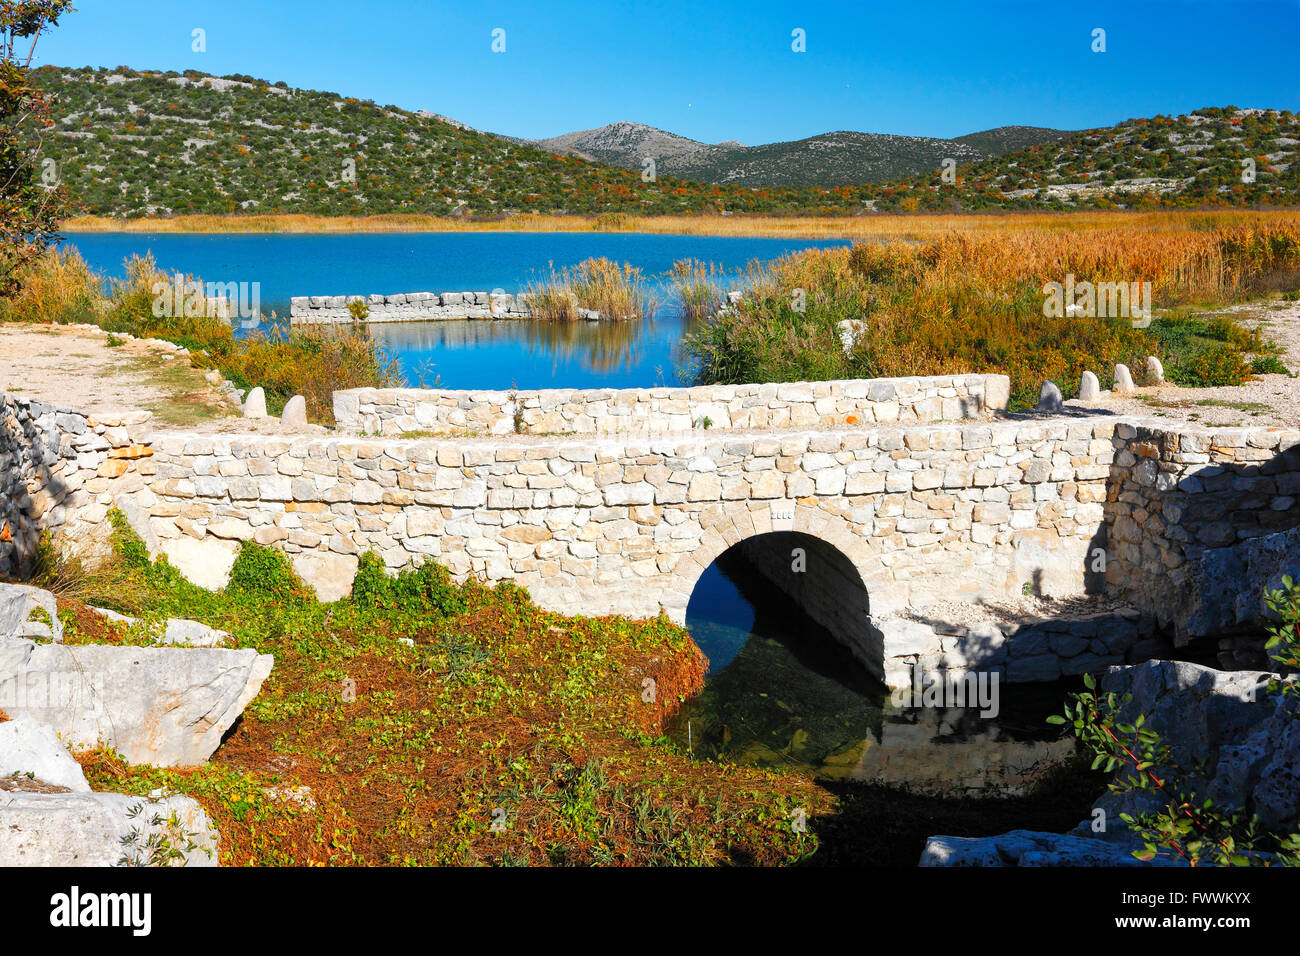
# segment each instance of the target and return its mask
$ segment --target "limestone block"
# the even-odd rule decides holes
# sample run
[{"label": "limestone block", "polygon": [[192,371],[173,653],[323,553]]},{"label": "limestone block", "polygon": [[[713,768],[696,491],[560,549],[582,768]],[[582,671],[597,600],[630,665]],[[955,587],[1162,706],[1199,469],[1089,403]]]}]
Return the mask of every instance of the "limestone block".
[{"label": "limestone block", "polygon": [[273,659],[250,649],[162,648],[104,645],[39,645],[21,638],[0,639],[0,708],[14,718],[25,717],[52,728],[72,747],[91,748],[102,742],[123,754],[129,762],[161,766],[192,766],[205,762],[271,671]]}]

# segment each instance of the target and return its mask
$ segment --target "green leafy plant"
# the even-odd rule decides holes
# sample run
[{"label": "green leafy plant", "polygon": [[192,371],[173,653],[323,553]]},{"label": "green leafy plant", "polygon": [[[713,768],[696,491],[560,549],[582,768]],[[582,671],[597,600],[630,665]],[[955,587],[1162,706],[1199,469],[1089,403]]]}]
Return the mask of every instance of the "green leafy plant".
[{"label": "green leafy plant", "polygon": [[[1139,860],[1150,861],[1160,854],[1173,855],[1189,865],[1246,865],[1273,861],[1300,866],[1300,834],[1268,833],[1255,816],[1241,809],[1225,810],[1199,792],[1192,781],[1203,774],[1201,768],[1179,767],[1169,746],[1145,722],[1145,716],[1139,712],[1130,723],[1117,718],[1131,703],[1131,697],[1099,692],[1093,675],[1084,675],[1085,690],[1069,697],[1062,714],[1049,716],[1048,722],[1066,727],[1094,755],[1092,767],[1115,775],[1109,789],[1115,794],[1150,793],[1165,803],[1159,811],[1135,814],[1123,813],[1119,817],[1143,842],[1143,849],[1134,853]],[[1266,646],[1277,664],[1293,671],[1300,668],[1300,589],[1289,576],[1282,578],[1282,587],[1268,593],[1265,600],[1278,617]],[[1294,699],[1300,691],[1294,680],[1271,681],[1270,692]],[[1300,717],[1300,709],[1293,707],[1289,712],[1294,720]]]}]

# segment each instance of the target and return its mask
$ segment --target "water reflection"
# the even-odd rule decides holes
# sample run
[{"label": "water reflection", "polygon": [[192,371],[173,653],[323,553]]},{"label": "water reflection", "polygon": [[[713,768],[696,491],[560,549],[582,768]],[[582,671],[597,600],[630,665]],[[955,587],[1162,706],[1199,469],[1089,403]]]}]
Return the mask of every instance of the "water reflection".
[{"label": "water reflection", "polygon": [[397,358],[409,385],[488,389],[572,387],[577,388],[682,385],[680,341],[689,324],[674,303],[660,307],[644,322],[544,322],[528,320],[462,320],[371,324],[370,331],[378,343]]},{"label": "water reflection", "polygon": [[871,679],[843,646],[765,586],[733,552],[708,569],[693,594],[686,621],[693,637],[710,659],[710,673],[704,692],[685,706],[670,729],[674,738],[700,756],[757,766],[803,768],[825,779],[865,781],[943,795],[1016,794],[1074,752],[1073,740],[1061,740],[1044,717],[1059,710],[1064,691],[1063,685],[1001,685],[1001,711],[995,719],[981,718],[978,708],[895,708],[884,687]]}]

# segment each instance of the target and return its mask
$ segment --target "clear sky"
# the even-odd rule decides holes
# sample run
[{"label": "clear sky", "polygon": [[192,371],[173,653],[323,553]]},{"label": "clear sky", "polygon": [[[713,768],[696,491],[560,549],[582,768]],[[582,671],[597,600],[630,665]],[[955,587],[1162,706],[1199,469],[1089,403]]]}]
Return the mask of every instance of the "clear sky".
[{"label": "clear sky", "polygon": [[[632,119],[706,142],[734,139],[750,144],[795,139],[837,129],[949,137],[1001,125],[1034,125],[1073,129],[1109,125],[1132,117],[1179,113],[1205,106],[1300,107],[1300,0],[1264,0],[1100,3],[918,0],[777,3],[766,0],[659,2],[510,0],[446,3],[399,0],[76,0],[77,10],[41,42],[37,59],[43,63],[240,73],[451,116],[479,129],[536,138]],[[1095,28],[1105,29],[1106,52],[1092,52]],[[205,30],[206,52],[192,51],[195,28]],[[505,52],[492,52],[493,30],[504,30]],[[804,30],[806,52],[792,51],[795,29]]]}]

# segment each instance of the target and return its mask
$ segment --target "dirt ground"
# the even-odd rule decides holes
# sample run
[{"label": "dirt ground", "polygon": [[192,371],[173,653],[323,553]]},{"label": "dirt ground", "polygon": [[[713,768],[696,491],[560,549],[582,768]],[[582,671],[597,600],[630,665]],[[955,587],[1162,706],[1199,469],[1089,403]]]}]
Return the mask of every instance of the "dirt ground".
[{"label": "dirt ground", "polygon": [[[1070,409],[1096,409],[1119,415],[1168,418],[1215,426],[1300,426],[1300,377],[1268,373],[1240,386],[1195,389],[1170,385],[1140,388],[1133,394],[1121,397],[1107,391],[1098,402],[1083,403],[1075,400],[1066,403]],[[1225,311],[1234,314],[1249,327],[1261,327],[1265,340],[1270,339],[1285,349],[1280,361],[1293,373],[1300,373],[1300,303],[1280,303],[1243,305]],[[1131,369],[1135,381],[1140,381],[1144,369]]]},{"label": "dirt ground", "polygon": [[0,388],[16,395],[93,412],[151,411],[157,424],[184,427],[229,416],[239,412],[187,357],[140,339],[111,346],[112,337],[104,331],[52,325],[0,325]]},{"label": "dirt ground", "polygon": [[244,419],[239,408],[207,377],[208,373],[192,366],[188,357],[165,343],[144,339],[123,339],[100,330],[77,326],[45,325],[0,325],[0,389],[24,397],[92,412],[150,411],[155,425],[202,432],[276,434],[324,433],[320,426],[286,429],[277,418]]}]

